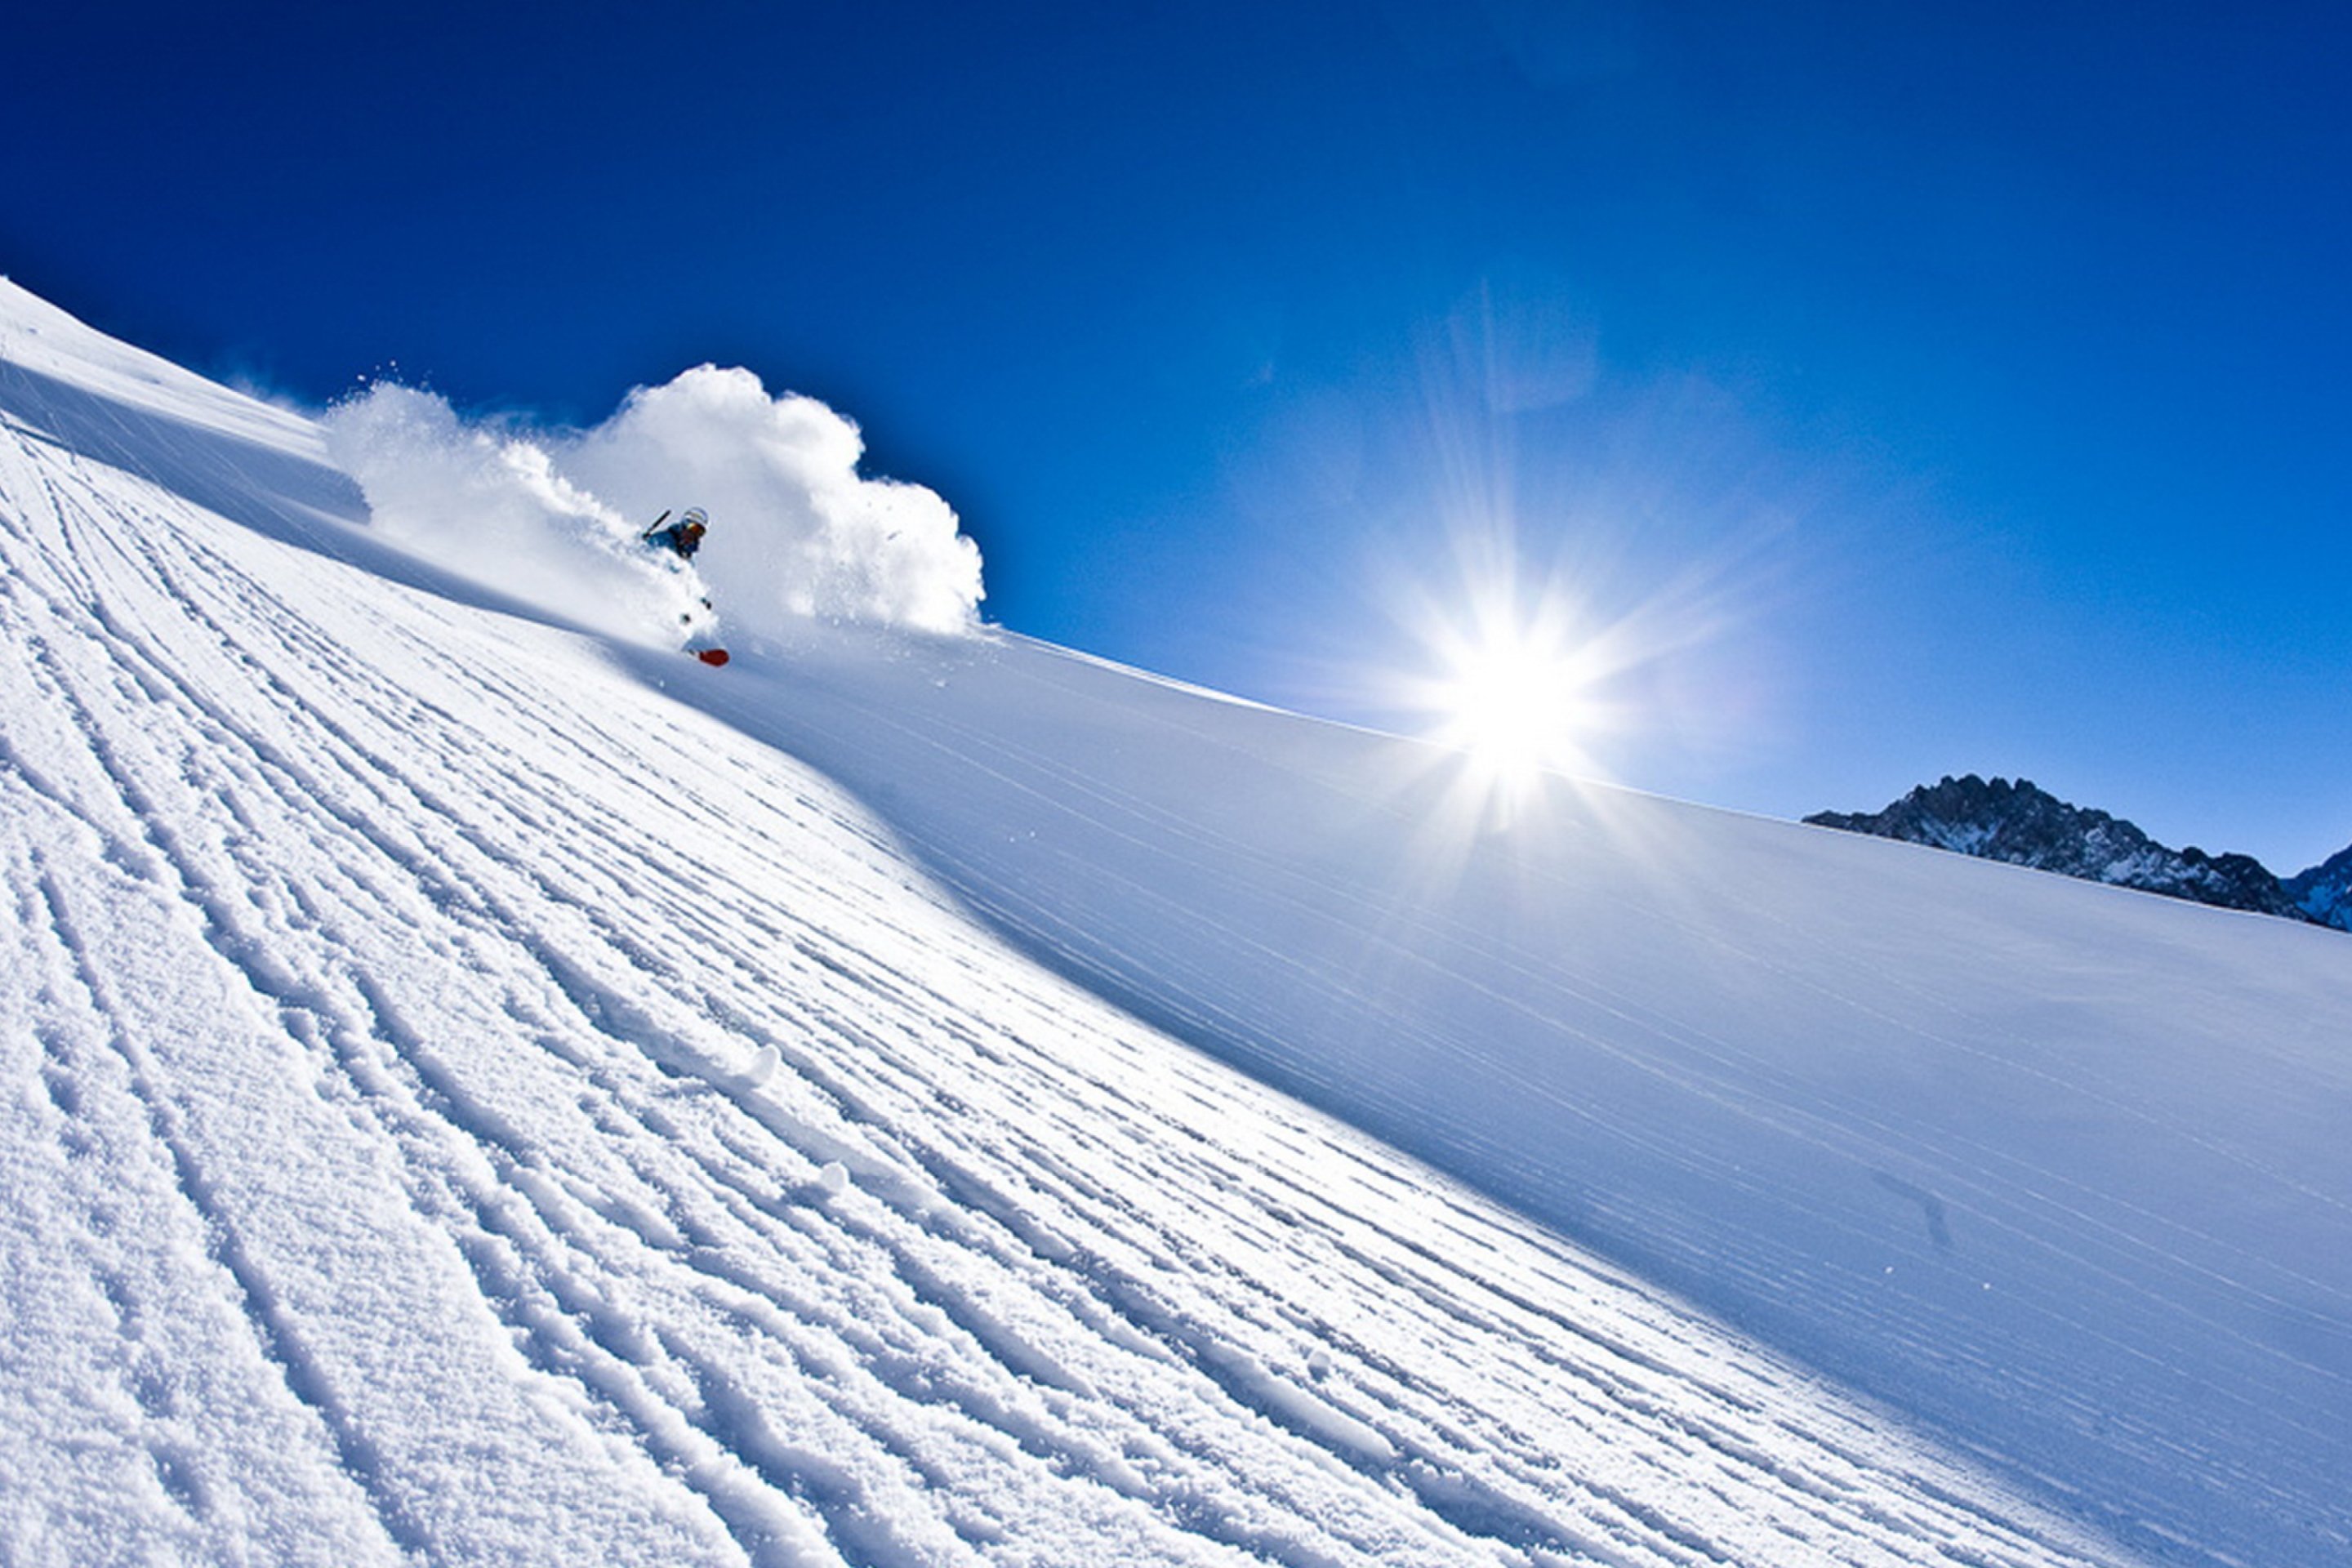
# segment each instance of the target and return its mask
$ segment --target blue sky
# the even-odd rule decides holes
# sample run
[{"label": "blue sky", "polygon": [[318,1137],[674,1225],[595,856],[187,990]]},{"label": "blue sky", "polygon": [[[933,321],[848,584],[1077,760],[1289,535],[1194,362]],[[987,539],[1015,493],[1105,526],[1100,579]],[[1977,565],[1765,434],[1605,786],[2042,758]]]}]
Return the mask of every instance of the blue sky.
[{"label": "blue sky", "polygon": [[1180,6],[667,5],[43,7],[13,22],[0,165],[0,269],[99,326],[199,367],[317,403],[391,371],[471,407],[586,423],[637,384],[711,359],[825,399],[865,426],[873,469],[938,489],[984,549],[992,620],[1171,675],[1339,717],[1399,721],[1391,679],[1427,665],[1424,630],[1504,559],[1617,654],[1593,763],[1635,786],[1771,815],[1872,807],[1947,771],[2023,775],[2179,843],[2249,851],[2288,873],[2352,841],[2349,363],[2352,359],[2352,25],[2337,6],[1381,4],[1196,4]]}]

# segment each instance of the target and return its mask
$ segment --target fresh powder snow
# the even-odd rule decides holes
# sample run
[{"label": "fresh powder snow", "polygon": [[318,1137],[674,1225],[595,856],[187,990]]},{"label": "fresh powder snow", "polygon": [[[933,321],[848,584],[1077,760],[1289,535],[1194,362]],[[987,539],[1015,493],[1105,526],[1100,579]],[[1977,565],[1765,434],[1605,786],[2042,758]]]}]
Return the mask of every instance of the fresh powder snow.
[{"label": "fresh powder snow", "polygon": [[[0,283],[0,865],[10,908],[0,1001],[0,1563],[1975,1564],[2352,1563],[2351,950],[2337,934],[1555,779],[1504,818],[1446,752],[1229,701],[977,625],[977,559],[929,492],[857,489],[854,434],[729,372],[690,373],[572,444],[485,432],[390,392],[321,422],[215,387]],[[743,448],[736,527],[775,546],[658,578],[608,539],[669,484],[723,468]],[[737,657],[722,672],[682,658],[672,610],[707,592]],[[483,555],[465,560],[468,505],[505,510]]]}]

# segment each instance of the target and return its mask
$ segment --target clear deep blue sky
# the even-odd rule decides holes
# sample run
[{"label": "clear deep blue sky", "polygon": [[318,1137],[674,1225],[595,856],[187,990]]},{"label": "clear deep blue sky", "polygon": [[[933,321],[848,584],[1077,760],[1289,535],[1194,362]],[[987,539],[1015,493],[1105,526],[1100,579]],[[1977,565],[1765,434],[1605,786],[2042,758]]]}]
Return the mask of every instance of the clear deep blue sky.
[{"label": "clear deep blue sky", "polygon": [[37,6],[10,20],[0,160],[0,270],[102,328],[196,367],[320,403],[387,369],[472,407],[593,422],[629,387],[711,359],[825,399],[865,426],[871,469],[938,489],[983,546],[992,620],[1171,675],[1342,718],[1383,715],[1376,676],[1423,658],[1391,608],[1404,586],[1445,604],[1461,535],[1507,533],[1530,580],[1555,581],[1642,657],[1610,689],[1622,727],[1593,744],[1608,772],[1640,787],[1771,815],[1871,807],[1947,771],[2022,775],[2180,843],[2251,851],[2284,874],[2352,842],[2352,25],[2343,5],[1368,3],[824,6],[682,0],[664,6]]}]

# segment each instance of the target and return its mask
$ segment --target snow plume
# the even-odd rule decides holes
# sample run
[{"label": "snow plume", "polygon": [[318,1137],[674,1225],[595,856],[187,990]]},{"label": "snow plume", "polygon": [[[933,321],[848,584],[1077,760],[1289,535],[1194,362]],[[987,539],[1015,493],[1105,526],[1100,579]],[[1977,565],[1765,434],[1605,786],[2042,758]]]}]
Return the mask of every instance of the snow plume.
[{"label": "snow plume", "polygon": [[558,474],[549,447],[530,438],[463,421],[442,397],[395,384],[378,384],[363,395],[337,405],[325,418],[330,457],[360,482],[376,527],[390,542],[457,574],[594,631],[638,641],[665,636],[699,608],[700,588],[646,548],[624,516]]},{"label": "snow plume", "polygon": [[814,399],[789,394],[772,398],[752,372],[705,364],[661,386],[634,391],[613,418],[559,452],[560,471],[635,515],[651,516],[666,506],[697,504],[710,512],[711,531],[699,560],[728,618],[761,630],[783,617],[814,616],[955,632],[971,626],[982,593],[980,554],[944,500],[927,488],[859,477],[863,442],[856,425]]},{"label": "snow plume", "polygon": [[[463,421],[436,395],[384,384],[331,412],[327,421],[332,455],[363,486],[378,525],[396,542],[466,575],[595,629],[633,638],[673,634],[707,595],[730,635],[785,635],[793,620],[812,616],[898,625],[947,634],[970,628],[982,593],[979,553],[943,500],[926,488],[860,477],[863,442],[855,425],[813,398],[771,395],[752,372],[701,365],[658,387],[635,389],[611,419],[583,434],[546,435]],[[643,544],[638,534],[662,512],[694,504],[708,510],[711,529],[693,570]]]}]

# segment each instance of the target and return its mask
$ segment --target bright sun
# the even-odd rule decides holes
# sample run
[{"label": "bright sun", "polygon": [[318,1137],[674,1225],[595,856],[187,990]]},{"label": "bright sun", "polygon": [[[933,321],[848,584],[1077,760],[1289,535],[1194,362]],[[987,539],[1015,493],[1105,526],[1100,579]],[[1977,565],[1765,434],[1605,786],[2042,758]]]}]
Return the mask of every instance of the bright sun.
[{"label": "bright sun", "polygon": [[1468,752],[1484,769],[1497,775],[1518,776],[1571,767],[1580,762],[1591,722],[1591,674],[1574,650],[1535,630],[1489,626],[1475,640],[1450,650],[1450,672],[1433,695],[1443,719],[1438,738]]}]

